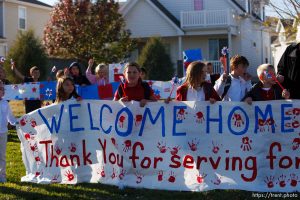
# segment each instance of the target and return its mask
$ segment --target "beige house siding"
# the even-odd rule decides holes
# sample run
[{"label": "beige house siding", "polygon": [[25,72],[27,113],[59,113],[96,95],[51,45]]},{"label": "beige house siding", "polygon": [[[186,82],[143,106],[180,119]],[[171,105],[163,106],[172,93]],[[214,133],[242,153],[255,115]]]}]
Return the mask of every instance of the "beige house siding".
[{"label": "beige house siding", "polygon": [[46,24],[50,17],[51,8],[47,8],[43,9],[38,6],[32,6],[25,4],[25,5],[21,3],[20,4],[8,2],[4,2],[4,16],[5,14],[4,21],[5,19],[4,26],[4,37],[6,38],[7,44],[7,51],[9,51],[9,49],[13,44],[16,38],[19,31],[21,31],[19,28],[19,18],[18,13],[19,7],[27,8],[26,9],[26,28],[25,30],[33,29],[36,36],[42,39],[43,37],[43,31]]}]

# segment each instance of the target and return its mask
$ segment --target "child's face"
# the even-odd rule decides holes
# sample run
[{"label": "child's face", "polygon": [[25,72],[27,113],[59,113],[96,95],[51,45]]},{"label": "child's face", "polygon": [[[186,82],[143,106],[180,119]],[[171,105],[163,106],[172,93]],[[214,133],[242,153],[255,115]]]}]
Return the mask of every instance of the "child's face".
[{"label": "child's face", "polygon": [[70,71],[73,76],[79,76],[79,68],[76,66],[72,66],[74,67],[71,67]]},{"label": "child's face", "polygon": [[105,70],[104,69],[100,69],[97,73],[98,77],[100,78],[104,78],[106,74]]},{"label": "child's face", "polygon": [[212,74],[213,72],[213,66],[211,65],[207,65],[207,73]]},{"label": "child's face", "polygon": [[31,74],[32,78],[35,79],[39,79],[40,75],[40,71],[38,70],[33,70]]},{"label": "child's face", "polygon": [[68,80],[65,80],[62,86],[65,93],[65,94],[70,95],[74,90],[74,86],[72,82],[73,81],[71,81],[67,79]]},{"label": "child's face", "polygon": [[242,76],[242,77],[246,74],[248,65],[240,64],[238,64],[238,65],[234,70],[236,74],[236,75],[241,76]]},{"label": "child's face", "polygon": [[268,71],[265,72],[263,78],[264,76],[263,81],[263,83],[267,83],[272,85],[276,84],[275,80],[272,78],[271,74],[275,74],[275,70],[272,68],[268,68]]},{"label": "child's face", "polygon": [[133,84],[137,83],[140,76],[140,72],[138,71],[136,67],[132,66],[129,66],[126,70],[124,74],[125,77],[128,82],[129,83]]},{"label": "child's face", "polygon": [[4,96],[5,92],[5,90],[3,86],[0,86],[0,98],[2,98]]},{"label": "child's face", "polygon": [[202,68],[201,77],[200,81],[201,79],[201,83],[205,81],[206,80],[207,70],[207,66],[205,66]]}]

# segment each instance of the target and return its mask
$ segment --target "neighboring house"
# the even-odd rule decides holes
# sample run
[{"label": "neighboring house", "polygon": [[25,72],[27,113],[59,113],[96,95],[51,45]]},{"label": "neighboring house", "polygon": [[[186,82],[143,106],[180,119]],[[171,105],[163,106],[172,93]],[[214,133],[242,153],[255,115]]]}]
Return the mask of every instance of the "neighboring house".
[{"label": "neighboring house", "polygon": [[52,10],[52,6],[49,5],[36,0],[0,0],[0,56],[6,56],[9,49],[14,42],[19,31],[26,31],[29,29],[33,29],[36,36],[42,39],[44,27],[50,18],[50,11]]},{"label": "neighboring house", "polygon": [[229,47],[231,56],[235,54],[239,54],[247,57],[250,62],[249,72],[256,76],[256,68],[260,63],[270,62],[271,58],[270,45],[270,36],[267,29],[263,25],[265,18],[264,7],[270,2],[266,0],[257,1],[259,0],[129,0],[120,10],[123,15],[126,22],[126,28],[130,29],[133,38],[140,38],[141,43],[139,49],[132,53],[132,59],[136,59],[142,47],[150,36],[159,36],[163,38],[168,49],[175,67],[181,67],[182,63],[182,50],[201,48],[202,50],[203,60],[212,61],[215,67],[215,71],[219,71],[220,64],[219,59],[221,53],[221,49],[225,46]]},{"label": "neighboring house", "polygon": [[[279,19],[276,27],[277,39],[273,41],[271,46],[273,59],[274,59],[274,65],[277,70],[277,64],[278,64],[281,57],[287,47],[288,46],[292,43],[296,42],[296,38],[298,38],[297,42],[298,41],[300,41],[300,24],[297,25],[297,20],[295,19]],[[291,29],[296,29],[297,27],[297,32],[296,32]]]}]

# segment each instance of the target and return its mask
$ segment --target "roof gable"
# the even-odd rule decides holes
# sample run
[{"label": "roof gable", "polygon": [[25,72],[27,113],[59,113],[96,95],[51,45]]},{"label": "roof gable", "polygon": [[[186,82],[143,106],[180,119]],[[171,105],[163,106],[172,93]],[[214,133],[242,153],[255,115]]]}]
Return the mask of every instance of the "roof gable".
[{"label": "roof gable", "polygon": [[[157,14],[165,20],[161,20],[154,22],[156,23],[161,22],[159,23],[163,23],[163,21],[167,22],[167,24],[177,31],[177,35],[184,35],[184,33],[182,29],[180,28],[180,24],[179,20],[166,9],[159,1],[155,0],[130,0],[132,1],[127,1],[127,3],[121,8],[121,12],[125,18],[129,15],[132,14],[132,9],[139,3],[145,3],[157,13],[155,15],[153,12],[153,16],[156,15],[157,17]],[[141,16],[145,17],[142,15],[141,15]]]}]

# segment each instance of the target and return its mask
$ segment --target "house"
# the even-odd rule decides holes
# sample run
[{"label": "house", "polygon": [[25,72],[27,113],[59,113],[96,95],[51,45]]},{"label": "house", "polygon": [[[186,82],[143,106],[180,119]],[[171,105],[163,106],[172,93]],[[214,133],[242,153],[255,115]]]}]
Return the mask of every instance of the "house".
[{"label": "house", "polygon": [[0,0],[0,56],[6,56],[9,49],[11,47],[15,40],[19,31],[25,31],[29,29],[33,29],[37,37],[42,39],[44,27],[50,18],[50,11],[52,10],[52,6],[41,2],[37,0]]},{"label": "house", "polygon": [[[133,38],[139,38],[140,43],[139,46],[143,46],[149,37],[154,36],[158,36],[163,38],[168,49],[174,65],[178,70],[182,65],[182,50],[201,48],[202,52],[203,60],[210,61],[214,64],[215,71],[220,71],[220,64],[219,60],[222,48],[225,46],[229,47],[230,55],[239,54],[247,57],[250,63],[249,72],[256,76],[256,68],[259,64],[271,61],[270,40],[270,36],[267,29],[263,24],[265,17],[265,6],[270,2],[266,0],[170,0],[130,0],[119,10],[123,15],[126,22],[126,28],[130,30]],[[136,59],[141,48],[133,52],[130,59]]]},{"label": "house", "polygon": [[277,39],[272,42],[271,49],[275,68],[277,68],[277,64],[278,64],[281,57],[287,47],[288,46],[293,43],[297,41],[300,41],[300,24],[297,24],[297,20],[295,19],[278,19],[278,20],[275,32],[277,33]]}]

